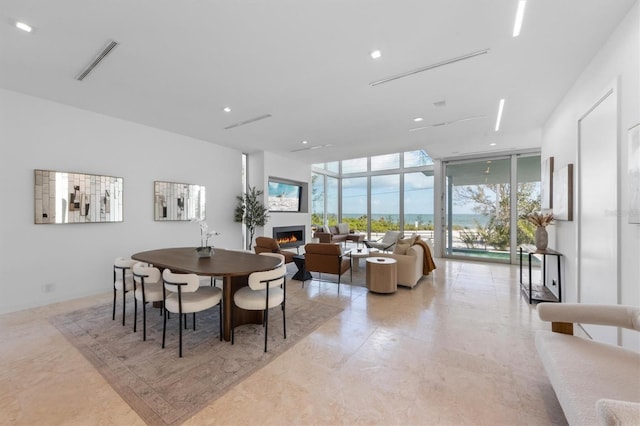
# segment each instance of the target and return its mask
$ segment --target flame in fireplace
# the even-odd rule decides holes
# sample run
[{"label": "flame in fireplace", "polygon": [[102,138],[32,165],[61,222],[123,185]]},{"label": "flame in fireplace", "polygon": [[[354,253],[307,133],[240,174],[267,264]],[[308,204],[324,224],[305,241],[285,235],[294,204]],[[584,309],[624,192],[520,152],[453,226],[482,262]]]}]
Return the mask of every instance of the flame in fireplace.
[{"label": "flame in fireplace", "polygon": [[298,240],[295,235],[288,235],[290,236],[282,237],[277,239],[278,244],[285,244],[297,242]]}]

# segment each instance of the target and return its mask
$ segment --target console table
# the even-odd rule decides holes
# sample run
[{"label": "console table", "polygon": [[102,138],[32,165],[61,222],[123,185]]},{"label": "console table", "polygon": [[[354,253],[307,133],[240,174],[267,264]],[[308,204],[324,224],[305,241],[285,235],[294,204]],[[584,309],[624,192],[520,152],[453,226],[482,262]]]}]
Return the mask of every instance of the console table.
[{"label": "console table", "polygon": [[[561,261],[562,253],[556,251],[551,249],[539,250],[533,245],[524,244],[519,246],[520,282],[521,289],[528,298],[530,305],[533,301],[556,302],[561,302],[562,298],[561,281]],[[555,256],[557,260],[557,275],[558,297],[555,296],[546,285],[546,264],[547,256]],[[539,254],[542,258],[542,275],[541,284],[532,284],[532,257]],[[528,283],[523,283],[523,263],[522,259],[523,253],[528,253]]]}]

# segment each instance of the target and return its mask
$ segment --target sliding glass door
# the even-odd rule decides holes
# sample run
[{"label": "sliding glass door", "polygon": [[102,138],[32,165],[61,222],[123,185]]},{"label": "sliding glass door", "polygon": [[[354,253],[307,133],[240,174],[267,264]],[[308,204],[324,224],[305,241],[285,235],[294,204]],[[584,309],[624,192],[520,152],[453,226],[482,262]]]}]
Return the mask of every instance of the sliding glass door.
[{"label": "sliding glass door", "polygon": [[[513,155],[511,156],[487,159],[445,163],[445,255],[455,257],[470,257],[503,262],[514,261],[518,244],[531,243],[533,236],[532,229],[522,217],[539,210],[540,204],[540,155],[523,156]],[[517,232],[512,236],[514,226]],[[515,186],[516,192],[511,192]]]}]

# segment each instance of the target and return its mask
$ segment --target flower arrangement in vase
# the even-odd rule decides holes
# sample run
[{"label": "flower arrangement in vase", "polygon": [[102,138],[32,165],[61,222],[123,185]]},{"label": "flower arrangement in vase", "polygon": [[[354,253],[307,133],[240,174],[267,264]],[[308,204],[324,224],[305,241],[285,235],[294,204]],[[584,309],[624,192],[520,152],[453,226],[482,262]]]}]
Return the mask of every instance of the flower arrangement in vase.
[{"label": "flower arrangement in vase", "polygon": [[548,243],[548,235],[546,227],[553,222],[554,218],[553,213],[549,213],[543,214],[534,213],[527,216],[526,219],[532,224],[536,225],[536,229],[534,237],[535,245],[538,250],[546,250]]},{"label": "flower arrangement in vase", "polygon": [[193,219],[192,222],[198,223],[200,228],[201,240],[200,247],[197,247],[196,250],[200,258],[201,257],[210,257],[213,253],[213,247],[208,245],[208,240],[212,237],[221,234],[214,230],[210,230],[207,223],[204,219]]}]

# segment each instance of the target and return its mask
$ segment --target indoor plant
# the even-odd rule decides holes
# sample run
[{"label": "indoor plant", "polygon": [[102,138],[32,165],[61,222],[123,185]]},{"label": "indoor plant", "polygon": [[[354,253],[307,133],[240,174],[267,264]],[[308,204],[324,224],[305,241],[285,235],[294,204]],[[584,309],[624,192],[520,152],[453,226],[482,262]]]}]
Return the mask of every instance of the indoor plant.
[{"label": "indoor plant", "polygon": [[195,249],[198,253],[199,257],[210,257],[213,253],[213,248],[208,243],[209,238],[221,234],[214,230],[210,230],[207,223],[204,219],[195,219],[191,221],[199,224],[201,237],[200,246]]},{"label": "indoor plant", "polygon": [[251,247],[255,233],[256,228],[264,226],[267,222],[269,215],[267,214],[268,210],[261,201],[259,197],[263,194],[263,190],[258,190],[254,187],[250,187],[248,191],[237,197],[238,202],[235,208],[234,217],[235,222],[243,222],[249,232],[249,238],[247,244],[247,249],[251,251]]}]

